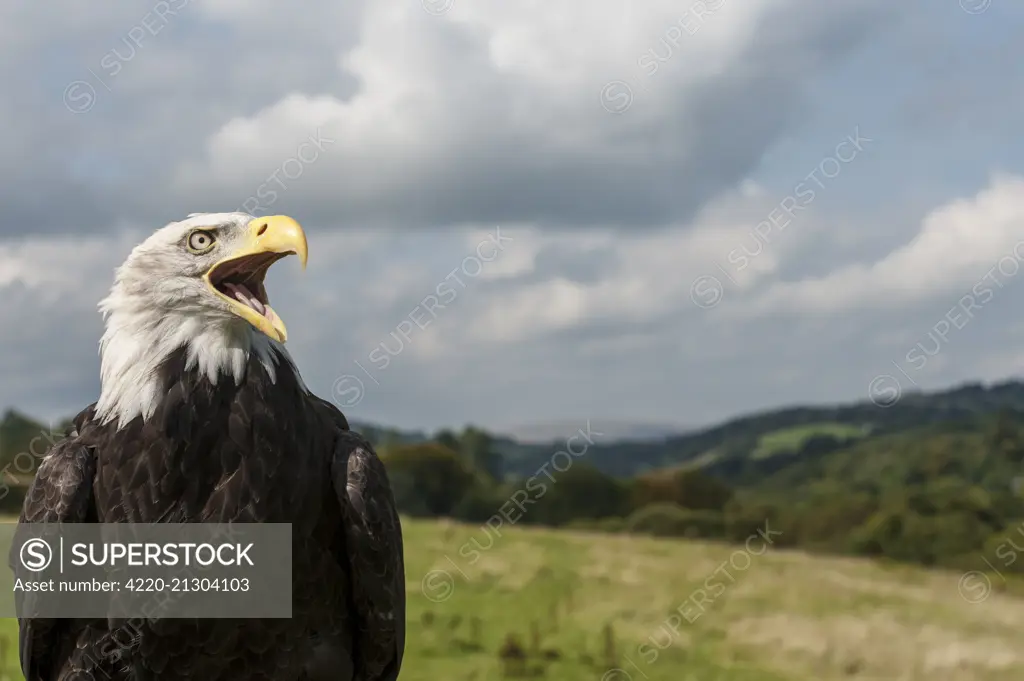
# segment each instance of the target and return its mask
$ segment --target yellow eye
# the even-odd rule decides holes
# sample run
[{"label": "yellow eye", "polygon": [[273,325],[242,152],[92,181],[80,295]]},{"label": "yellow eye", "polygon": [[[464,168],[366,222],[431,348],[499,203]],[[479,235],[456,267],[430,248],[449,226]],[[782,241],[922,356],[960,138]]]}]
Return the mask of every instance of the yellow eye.
[{"label": "yellow eye", "polygon": [[188,249],[193,253],[200,254],[207,252],[212,248],[216,240],[215,235],[211,232],[203,230],[197,230],[190,233],[187,240]]}]

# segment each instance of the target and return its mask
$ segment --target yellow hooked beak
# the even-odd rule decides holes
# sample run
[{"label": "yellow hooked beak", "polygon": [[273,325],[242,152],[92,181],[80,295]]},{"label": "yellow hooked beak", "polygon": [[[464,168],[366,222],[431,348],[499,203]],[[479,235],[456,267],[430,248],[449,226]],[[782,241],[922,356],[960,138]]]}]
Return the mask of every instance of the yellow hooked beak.
[{"label": "yellow hooked beak", "polygon": [[216,263],[203,277],[212,291],[229,302],[234,313],[271,338],[282,343],[287,340],[287,331],[284,323],[276,314],[269,304],[263,282],[266,272],[273,263],[290,254],[298,255],[304,270],[306,265],[308,253],[306,236],[300,225],[290,217],[279,215],[252,219],[245,227],[246,232],[239,248],[232,254]]}]

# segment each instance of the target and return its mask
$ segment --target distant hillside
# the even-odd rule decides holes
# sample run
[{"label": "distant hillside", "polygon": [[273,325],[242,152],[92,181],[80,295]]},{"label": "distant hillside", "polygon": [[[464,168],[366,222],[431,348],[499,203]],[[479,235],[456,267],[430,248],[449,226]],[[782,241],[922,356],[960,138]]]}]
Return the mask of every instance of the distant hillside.
[{"label": "distant hillside", "polygon": [[[821,477],[835,475],[835,479],[858,480],[857,471],[870,478],[884,469],[911,484],[922,479],[936,448],[946,452],[949,432],[970,438],[970,455],[965,448],[958,467],[950,467],[978,484],[1010,484],[991,479],[974,479],[990,467],[977,443],[994,415],[1002,411],[1024,425],[1024,382],[1011,381],[987,386],[975,383],[932,393],[906,393],[893,407],[881,408],[868,400],[836,406],[786,408],[743,416],[708,428],[666,437],[660,434],[645,440],[624,440],[612,425],[594,421],[592,429],[605,434],[587,447],[583,461],[612,476],[627,478],[653,470],[679,467],[700,469],[738,488],[779,490],[808,485]],[[565,448],[566,437],[576,431],[582,424],[559,424],[546,444],[532,441],[538,435],[495,437],[491,446],[502,459],[505,476],[531,477],[550,462],[554,453]],[[396,431],[391,437],[413,442],[429,438],[427,434]],[[382,429],[367,426],[369,435],[378,442]],[[890,471],[883,462],[889,458],[900,462]],[[1000,476],[1013,473],[1001,468]]]},{"label": "distant hillside", "polygon": [[[1002,410],[1024,413],[1024,382],[1012,381],[988,386],[978,383],[933,393],[907,393],[893,406],[884,409],[867,400],[843,405],[820,407],[792,407],[740,417],[715,426],[668,438],[643,442],[598,442],[587,450],[586,461],[610,475],[628,477],[653,469],[678,466],[698,466],[735,484],[751,482],[749,478],[772,474],[789,464],[788,458],[809,443],[832,452],[848,442],[931,426],[947,427]],[[547,446],[518,447],[506,465],[506,471],[524,476],[533,475],[562,444],[554,442]]]}]

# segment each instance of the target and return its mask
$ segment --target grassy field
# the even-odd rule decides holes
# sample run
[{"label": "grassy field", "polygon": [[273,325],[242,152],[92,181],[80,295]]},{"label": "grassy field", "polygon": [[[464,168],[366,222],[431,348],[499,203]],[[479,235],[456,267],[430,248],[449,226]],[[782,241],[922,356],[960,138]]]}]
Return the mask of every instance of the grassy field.
[{"label": "grassy field", "polygon": [[854,438],[863,437],[867,433],[863,428],[847,424],[822,422],[818,423],[777,430],[761,436],[756,449],[752,454],[752,458],[757,459],[767,458],[784,451],[795,451],[807,440],[815,436],[825,436]]},{"label": "grassy field", "polygon": [[[528,677],[567,681],[822,681],[833,679],[874,679],[946,681],[1017,681],[1024,677],[1024,600],[1005,593],[997,576],[990,592],[983,577],[879,564],[852,559],[819,557],[775,549],[757,535],[743,546],[518,528],[493,529],[442,522],[405,520],[409,622],[403,681],[475,681]],[[0,681],[23,678],[16,670],[16,621],[2,619]]]},{"label": "grassy field", "polygon": [[[985,579],[975,574],[962,583],[963,575],[775,550],[758,538],[747,548],[725,545],[527,529],[501,529],[501,538],[487,528],[412,521],[406,523],[409,623],[404,681],[498,679],[506,670],[563,681],[728,681],[857,679],[1014,680],[1024,679],[1024,601],[997,590],[984,591]],[[498,654],[512,634],[527,655],[525,662]]]}]

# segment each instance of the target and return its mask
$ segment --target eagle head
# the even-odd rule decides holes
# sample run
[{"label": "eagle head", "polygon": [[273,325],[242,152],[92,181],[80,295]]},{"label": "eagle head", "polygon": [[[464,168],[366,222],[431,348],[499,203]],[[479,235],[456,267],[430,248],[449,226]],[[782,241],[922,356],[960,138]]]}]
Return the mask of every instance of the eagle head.
[{"label": "eagle head", "polygon": [[263,279],[272,263],[290,254],[296,254],[305,268],[307,257],[307,239],[299,223],[287,216],[258,217],[237,213],[195,213],[161,228],[136,247],[118,269],[110,294],[99,304],[107,325],[100,345],[102,390],[96,413],[106,420],[118,417],[122,424],[140,414],[145,419],[156,408],[162,388],[157,381],[158,367],[174,351],[185,349],[189,368],[203,372],[215,383],[221,373],[229,373],[240,383],[250,354],[255,352],[271,371],[280,357],[287,357],[282,345],[287,339],[286,325],[270,305]]},{"label": "eagle head", "polygon": [[288,338],[285,324],[270,306],[263,281],[268,269],[273,263],[289,254],[297,254],[305,267],[307,256],[307,244],[304,232],[296,221],[286,216],[255,217],[243,213],[193,214],[183,221],[173,223],[159,230],[134,249],[119,270],[112,295],[101,304],[101,310],[111,313],[129,308],[146,309],[171,315],[185,314],[215,322],[239,318],[276,341],[283,342]]}]

